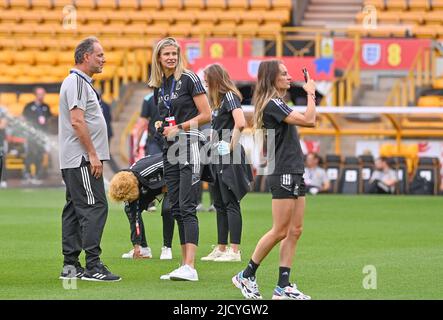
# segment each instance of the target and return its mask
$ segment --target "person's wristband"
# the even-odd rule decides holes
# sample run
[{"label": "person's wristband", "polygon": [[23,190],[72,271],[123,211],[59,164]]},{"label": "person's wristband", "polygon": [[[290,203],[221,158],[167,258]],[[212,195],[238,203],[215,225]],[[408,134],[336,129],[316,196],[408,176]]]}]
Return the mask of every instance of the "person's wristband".
[{"label": "person's wristband", "polygon": [[308,92],[307,96],[310,97],[315,101],[316,101],[316,95],[314,94],[309,94]]}]

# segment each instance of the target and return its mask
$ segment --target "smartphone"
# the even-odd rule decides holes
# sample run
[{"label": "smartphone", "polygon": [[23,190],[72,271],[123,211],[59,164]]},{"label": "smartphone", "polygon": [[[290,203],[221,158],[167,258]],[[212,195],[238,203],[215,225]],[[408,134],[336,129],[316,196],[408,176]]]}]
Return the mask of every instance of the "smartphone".
[{"label": "smartphone", "polygon": [[308,81],[308,72],[306,68],[303,68],[302,70],[306,84]]}]

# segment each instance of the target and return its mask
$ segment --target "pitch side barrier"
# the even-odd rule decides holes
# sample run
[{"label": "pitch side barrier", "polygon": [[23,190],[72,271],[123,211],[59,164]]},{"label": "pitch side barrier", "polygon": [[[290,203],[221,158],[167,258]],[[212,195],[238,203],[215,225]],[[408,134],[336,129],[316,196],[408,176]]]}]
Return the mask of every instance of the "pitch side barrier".
[{"label": "pitch side barrier", "polygon": [[[396,139],[397,146],[399,149],[403,138],[443,138],[443,108],[439,107],[400,107],[370,106],[362,106],[360,107],[317,107],[317,126],[314,128],[298,128],[299,132],[301,136],[309,135],[318,136],[331,136],[335,137],[335,150],[336,154],[340,154],[341,148],[341,136],[365,136],[392,137]],[[252,122],[254,106],[248,105],[244,105],[243,109],[249,125],[252,126]],[[306,107],[291,107],[301,113],[305,112]]]}]

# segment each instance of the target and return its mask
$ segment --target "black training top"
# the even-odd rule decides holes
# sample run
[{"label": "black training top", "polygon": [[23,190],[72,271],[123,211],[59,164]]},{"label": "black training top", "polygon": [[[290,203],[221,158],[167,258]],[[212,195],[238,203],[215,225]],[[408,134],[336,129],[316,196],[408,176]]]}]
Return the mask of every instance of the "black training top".
[{"label": "black training top", "polygon": [[270,129],[275,129],[275,141],[268,141],[268,162],[274,161],[274,171],[269,174],[304,174],[304,166],[303,155],[296,127],[293,125],[287,124],[284,120],[292,111],[284,102],[282,99],[279,98],[270,100],[264,109],[263,116],[263,125],[268,131],[267,136],[268,140],[272,137]]},{"label": "black training top", "polygon": [[[202,94],[206,92],[198,76],[193,72],[185,70],[177,82],[172,75],[166,79],[164,76],[161,88],[156,88],[154,93],[158,103],[160,117],[164,122],[166,117],[174,116],[177,125],[187,121],[197,116],[198,114],[198,109],[194,102],[193,97]],[[174,81],[176,86],[173,89],[171,98],[171,88]],[[170,99],[171,101],[170,108],[167,107]]]},{"label": "black training top", "polygon": [[[220,107],[212,111],[212,128],[218,135],[218,137],[221,141],[222,137],[223,129],[228,130],[233,130],[235,123],[232,113],[233,110],[237,108],[241,108],[241,102],[238,96],[231,91],[228,91],[222,99]],[[224,139],[226,142],[230,142],[230,138],[232,134],[230,131],[230,135],[225,135]]]},{"label": "black training top", "polygon": [[163,171],[163,156],[162,152],[157,154],[147,156],[139,160],[130,167],[127,171],[133,172],[137,178],[139,182],[140,190],[140,195],[138,201],[140,210],[146,210],[151,202],[155,199],[155,197],[162,193],[162,187],[164,186]]},{"label": "black training top", "polygon": [[48,105],[44,103],[39,105],[34,102],[30,102],[25,106],[23,111],[23,115],[27,121],[37,129],[41,130],[46,131],[48,127],[48,122],[52,115],[50,109]]}]

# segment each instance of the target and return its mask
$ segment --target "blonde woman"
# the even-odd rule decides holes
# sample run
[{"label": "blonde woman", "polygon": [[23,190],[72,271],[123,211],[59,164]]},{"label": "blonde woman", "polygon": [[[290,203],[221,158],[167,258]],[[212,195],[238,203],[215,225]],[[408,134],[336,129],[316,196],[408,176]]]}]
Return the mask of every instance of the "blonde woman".
[{"label": "blonde woman", "polygon": [[[154,88],[154,94],[158,105],[160,117],[163,123],[162,132],[167,140],[163,157],[165,182],[168,190],[171,210],[174,217],[177,221],[182,251],[182,262],[179,268],[160,277],[165,280],[175,280],[198,281],[198,275],[194,265],[199,235],[199,226],[196,214],[198,187],[201,175],[200,155],[199,151],[200,140],[205,138],[198,128],[211,121],[211,113],[205,90],[197,74],[185,69],[180,47],[176,40],[172,38],[165,38],[158,42],[153,53],[150,86]],[[178,148],[178,154],[174,151]]]},{"label": "blonde woman", "polygon": [[[246,122],[241,105],[242,96],[231,80],[225,69],[220,64],[213,64],[204,69],[204,75],[208,90],[209,99],[212,110],[212,128],[214,132],[213,139],[218,146],[219,157],[212,167],[215,178],[212,193],[217,214],[218,244],[208,256],[202,258],[203,261],[214,261],[218,262],[241,261],[241,254],[239,249],[242,230],[242,221],[240,201],[249,190],[248,182],[252,181],[252,172],[250,166],[246,164],[244,152],[239,142],[241,132],[245,126]],[[240,163],[235,163],[233,153],[239,152]],[[230,238],[231,247],[228,247],[228,234]]]},{"label": "blonde woman", "polygon": [[290,87],[291,78],[286,67],[282,62],[275,60],[263,61],[259,66],[258,80],[253,99],[255,105],[254,124],[255,129],[266,129],[268,138],[274,133],[274,142],[268,153],[271,154],[270,161],[274,161],[274,171],[268,178],[270,188],[272,195],[272,206],[273,226],[259,241],[251,258],[246,268],[231,279],[234,285],[241,290],[244,297],[251,299],[262,299],[256,280],[256,271],[260,264],[275,246],[280,242],[279,276],[277,285],[274,290],[272,299],[310,300],[310,296],[303,294],[294,283],[290,285],[289,278],[297,241],[301,237],[305,205],[305,186],[303,178],[304,169],[303,155],[295,125],[305,127],[314,127],[316,118],[315,103],[315,82],[307,77],[307,82],[303,87],[307,94],[307,111],[303,114],[291,110],[282,99]]}]

